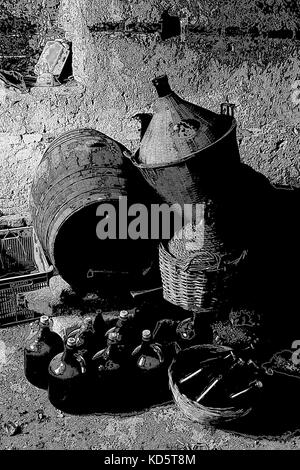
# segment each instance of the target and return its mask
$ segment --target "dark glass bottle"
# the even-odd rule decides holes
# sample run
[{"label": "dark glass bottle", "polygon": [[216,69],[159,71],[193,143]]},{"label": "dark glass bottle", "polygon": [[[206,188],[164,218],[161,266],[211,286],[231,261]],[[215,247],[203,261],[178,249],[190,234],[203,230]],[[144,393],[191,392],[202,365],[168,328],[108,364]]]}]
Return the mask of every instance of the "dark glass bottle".
[{"label": "dark glass bottle", "polygon": [[162,350],[165,360],[168,365],[172,362],[176,354],[180,349],[177,342],[177,336],[176,329],[179,322],[174,320],[168,319],[164,319],[158,321],[153,332],[153,338],[154,342],[160,346]]},{"label": "dark glass bottle", "polygon": [[109,372],[114,372],[120,370],[126,359],[126,355],[124,355],[124,347],[121,342],[121,338],[119,334],[115,332],[110,332],[108,335],[107,344],[106,348],[103,349],[93,356],[93,361],[96,361],[98,373],[99,377],[104,375]]},{"label": "dark glass bottle", "polygon": [[159,345],[153,342],[151,332],[148,330],[144,330],[142,333],[142,343],[132,352],[132,356],[135,360],[136,367],[141,371],[146,373],[154,371],[160,369],[164,362],[163,354]]},{"label": "dark glass bottle", "polygon": [[48,366],[53,357],[64,349],[63,341],[59,335],[51,330],[51,319],[47,316],[41,316],[38,331],[27,339],[24,350],[24,369],[25,375],[28,381],[35,386],[46,390],[48,386]]},{"label": "dark glass bottle", "polygon": [[[81,326],[75,329],[69,333],[68,338],[75,338],[76,342],[76,346],[77,350],[80,354],[85,360],[87,364],[87,368],[89,369],[91,364],[91,360],[94,354],[100,349],[104,347],[106,343],[105,332],[105,327],[100,328],[100,324],[99,320],[96,324],[97,317],[94,321],[92,317],[87,317],[83,319]],[[103,325],[105,325],[104,320],[103,321]],[[95,324],[97,327],[96,329]]]},{"label": "dark glass bottle", "polygon": [[134,327],[134,321],[133,323],[134,316],[126,310],[120,310],[119,317],[115,326],[110,329],[106,332],[106,336],[113,332],[118,334],[123,345],[127,349],[132,349],[132,345],[135,343],[136,345],[137,333]]},{"label": "dark glass bottle", "polygon": [[191,316],[190,318],[187,318],[182,321],[178,323],[176,330],[176,340],[178,344],[181,349],[185,349],[196,344],[196,334],[194,324],[194,320]]},{"label": "dark glass bottle", "polygon": [[156,343],[153,342],[151,332],[145,329],[142,333],[142,342],[131,354],[133,363],[132,364],[134,377],[136,388],[139,393],[139,402],[143,405],[157,402],[165,393],[167,386],[167,369],[165,365],[165,361],[161,347]]},{"label": "dark glass bottle", "polygon": [[249,397],[253,396],[253,392],[255,392],[263,388],[263,384],[264,383],[259,380],[254,380],[248,384],[245,389],[240,390],[237,392],[230,394],[230,399],[239,400],[249,399]]},{"label": "dark glass bottle", "polygon": [[210,344],[212,341],[211,317],[211,313],[208,314],[204,311],[200,313],[195,314],[191,317],[185,319],[178,323],[176,330],[177,336],[177,343],[181,349],[185,349],[192,346],[200,344]]},{"label": "dark glass bottle", "polygon": [[99,340],[102,338],[105,346],[105,333],[107,329],[106,323],[103,317],[102,312],[100,309],[96,311],[96,316],[94,322],[94,330],[96,335]]},{"label": "dark glass bottle", "polygon": [[78,352],[83,356],[85,360],[90,360],[95,353],[99,348],[103,347],[104,336],[99,338],[95,331],[93,319],[90,317],[86,317],[83,321],[81,327],[77,330],[75,335],[76,345]]},{"label": "dark glass bottle", "polygon": [[74,412],[81,412],[87,409],[89,387],[88,386],[86,371],[86,363],[82,356],[77,352],[76,339],[72,337],[67,340],[65,351],[55,356],[50,363],[48,372],[48,394],[50,402],[57,408],[65,411]]},{"label": "dark glass bottle", "polygon": [[[220,407],[225,406],[228,401],[227,389],[231,383],[237,380],[243,369],[245,365],[245,361],[240,358],[235,358],[234,362],[229,365],[227,361],[227,367],[217,368],[216,366],[215,370],[211,370],[209,374],[207,374],[207,383],[200,395],[196,396],[195,401],[199,403],[204,404],[208,406],[214,406]],[[238,368],[238,373],[236,373]],[[224,360],[223,365],[224,367]]]},{"label": "dark glass bottle", "polygon": [[219,373],[232,365],[236,360],[235,354],[231,351],[224,351],[224,352],[212,356],[199,362],[197,366],[188,367],[189,372],[184,372],[178,381],[178,385],[181,392],[187,396],[194,398],[199,395],[199,390],[215,379],[218,374]]},{"label": "dark glass bottle", "polygon": [[[106,347],[94,355],[93,360],[94,365],[93,370],[96,378],[95,383],[95,400],[97,409],[102,406],[107,407],[107,410],[114,409],[115,411],[121,406],[128,405],[131,386],[127,388],[128,383],[130,383],[130,367],[128,353],[122,342],[121,337],[117,332],[112,331],[108,334],[107,345]],[[120,396],[120,385],[122,388],[122,399]],[[101,397],[102,405],[98,402]]]}]

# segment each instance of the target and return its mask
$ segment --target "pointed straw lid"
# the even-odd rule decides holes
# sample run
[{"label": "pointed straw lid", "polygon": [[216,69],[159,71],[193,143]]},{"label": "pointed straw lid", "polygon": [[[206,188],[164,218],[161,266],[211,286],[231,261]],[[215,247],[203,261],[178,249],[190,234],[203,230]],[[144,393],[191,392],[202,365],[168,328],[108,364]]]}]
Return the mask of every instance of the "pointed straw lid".
[{"label": "pointed straw lid", "polygon": [[155,111],[141,142],[139,151],[138,162],[143,165],[148,166],[158,166],[173,163],[182,160],[195,154],[213,145],[233,129],[236,125],[235,119],[231,116],[223,114],[218,114],[194,104],[185,101],[172,91],[169,85],[167,75],[153,79],[153,83],[156,88],[159,97],[157,101]]}]

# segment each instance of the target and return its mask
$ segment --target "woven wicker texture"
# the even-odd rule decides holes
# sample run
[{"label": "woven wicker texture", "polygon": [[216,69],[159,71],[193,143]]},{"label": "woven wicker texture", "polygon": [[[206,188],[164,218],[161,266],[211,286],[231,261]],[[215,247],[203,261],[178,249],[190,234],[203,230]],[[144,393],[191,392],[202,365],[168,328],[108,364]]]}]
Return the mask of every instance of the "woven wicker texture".
[{"label": "woven wicker texture", "polygon": [[179,230],[168,243],[169,252],[175,257],[180,259],[186,258],[198,253],[198,254],[202,253],[205,258],[207,257],[204,253],[218,253],[222,254],[225,250],[224,245],[218,236],[214,224],[206,225],[203,219],[200,223],[195,226],[191,223],[186,224],[183,229]]},{"label": "woven wicker texture", "polygon": [[[164,164],[179,161],[208,147],[224,136],[231,128],[236,126],[235,120],[230,116],[218,114],[194,104],[185,101],[176,94],[170,90],[170,93],[162,97],[157,100],[153,117],[144,135],[141,143],[139,156],[140,162],[147,165]],[[164,81],[168,77],[162,77]]]},{"label": "woven wicker texture", "polygon": [[230,302],[235,283],[239,273],[239,268],[247,253],[245,250],[241,252],[219,253],[203,249],[195,252],[190,256],[182,258],[178,258],[171,254],[166,244],[161,243],[159,249],[159,262],[163,288],[163,295],[166,300],[180,307],[190,311],[199,312],[203,310],[212,310],[222,308]]},{"label": "woven wicker texture", "polygon": [[[202,361],[220,354],[230,352],[232,349],[222,346],[202,345],[200,346],[195,346],[179,352],[169,369],[168,373],[169,377],[169,386],[172,392],[176,404],[186,417],[193,421],[208,425],[216,425],[240,419],[250,413],[252,409],[251,404],[247,403],[244,407],[212,407],[204,406],[189,398],[179,390],[179,380],[186,375],[199,367],[199,363]],[[199,394],[202,392],[199,387]]]}]

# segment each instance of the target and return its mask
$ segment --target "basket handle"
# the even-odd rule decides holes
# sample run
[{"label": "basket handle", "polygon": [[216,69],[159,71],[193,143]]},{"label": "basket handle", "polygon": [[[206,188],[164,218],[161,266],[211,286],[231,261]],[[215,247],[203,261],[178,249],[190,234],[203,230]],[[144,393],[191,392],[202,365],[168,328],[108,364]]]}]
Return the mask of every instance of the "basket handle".
[{"label": "basket handle", "polygon": [[95,356],[92,357],[92,361],[96,360],[103,355],[104,351],[108,348],[104,348],[102,349],[93,355]]},{"label": "basket handle", "polygon": [[161,364],[164,360],[164,356],[161,348],[159,344],[155,343],[153,343],[152,346],[153,348],[156,352],[159,358]]},{"label": "basket handle", "polygon": [[79,363],[80,365],[81,373],[84,374],[86,373],[86,362],[82,355],[78,353],[75,353],[74,356]]},{"label": "basket handle", "polygon": [[242,260],[245,259],[248,253],[248,250],[243,250],[243,251],[239,257],[231,262],[231,264],[236,265]]},{"label": "basket handle", "polygon": [[224,115],[230,116],[234,117],[234,110],[236,106],[232,103],[229,103],[228,97],[227,96],[227,101],[222,103],[221,104],[221,114]]}]

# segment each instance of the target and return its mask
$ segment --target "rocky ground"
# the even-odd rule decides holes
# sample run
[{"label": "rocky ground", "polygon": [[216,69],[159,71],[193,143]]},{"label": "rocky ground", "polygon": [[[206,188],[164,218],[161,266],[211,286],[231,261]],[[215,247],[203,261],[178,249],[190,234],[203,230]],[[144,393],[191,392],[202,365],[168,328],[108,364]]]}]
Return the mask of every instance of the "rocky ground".
[{"label": "rocky ground", "polygon": [[[7,327],[0,330],[0,449],[49,449],[142,450],[184,450],[211,449],[215,450],[260,449],[297,449],[300,445],[300,433],[295,427],[283,430],[281,434],[266,435],[215,429],[199,425],[188,420],[174,404],[159,406],[129,416],[111,415],[89,415],[81,416],[66,414],[54,408],[47,399],[47,392],[39,390],[28,383],[23,374],[23,345],[29,329],[29,324]],[[51,291],[46,289],[30,294],[35,309],[49,314],[58,303],[58,298],[62,290],[66,287],[59,277],[54,277],[51,281]],[[72,314],[61,315],[54,318],[54,329],[59,332],[63,327],[74,324],[81,314],[75,310]]]}]

